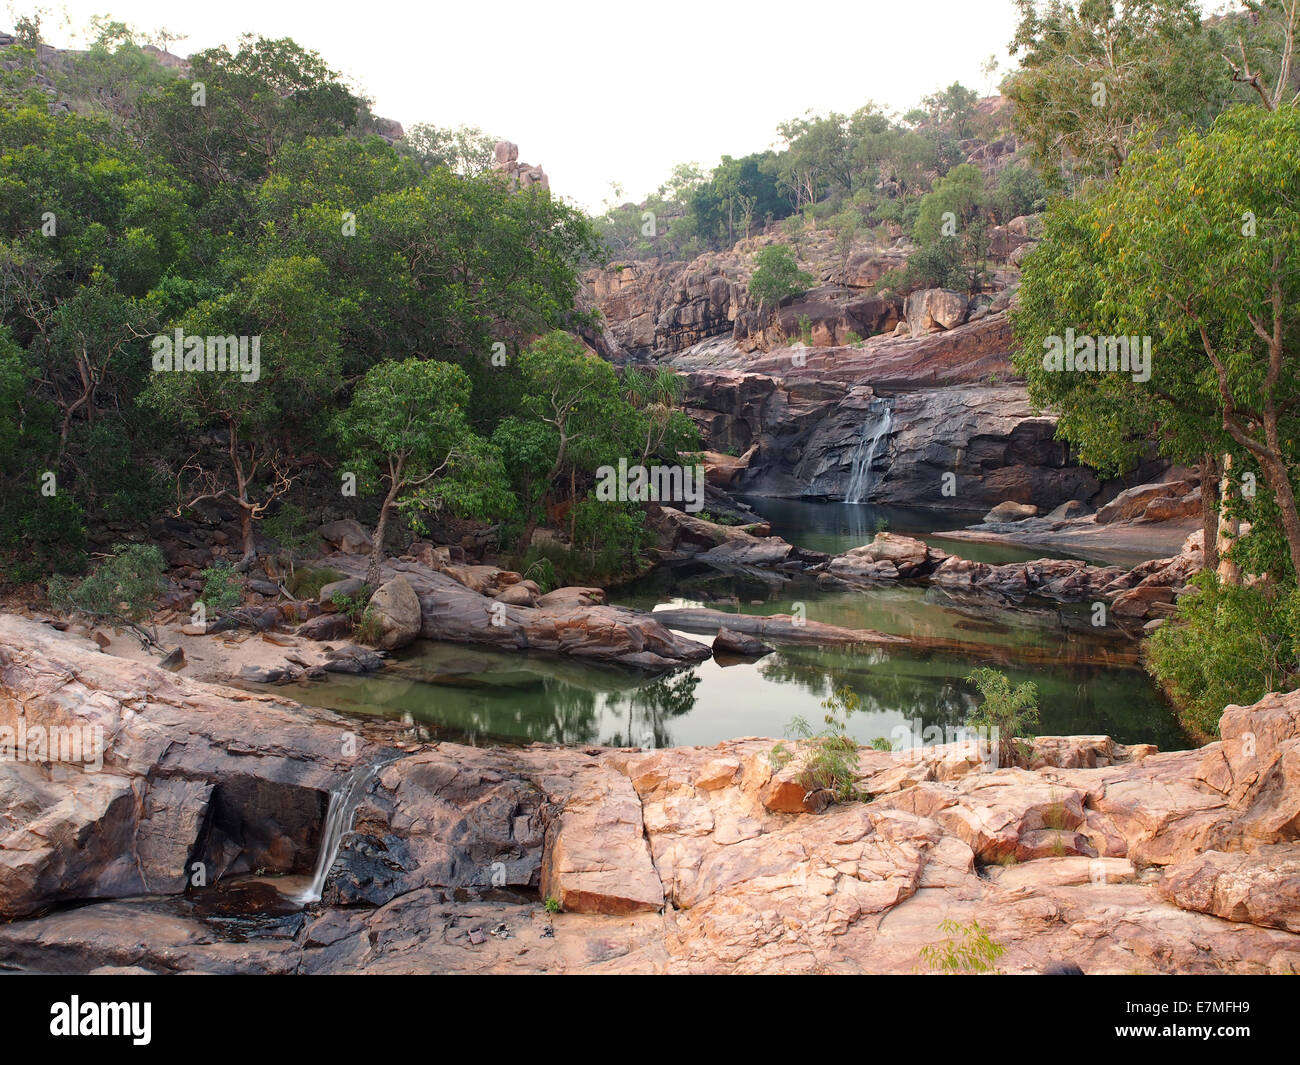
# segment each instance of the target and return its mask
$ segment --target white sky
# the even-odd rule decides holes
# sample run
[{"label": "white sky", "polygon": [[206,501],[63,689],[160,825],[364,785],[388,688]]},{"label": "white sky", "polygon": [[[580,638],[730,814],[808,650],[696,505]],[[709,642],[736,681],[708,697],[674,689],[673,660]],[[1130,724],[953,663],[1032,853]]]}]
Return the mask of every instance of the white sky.
[{"label": "white sky", "polygon": [[821,0],[817,4],[775,3],[770,0],[660,0],[656,4],[500,0],[335,2],[331,0],[240,0],[187,4],[156,0],[2,0],[0,28],[12,30],[13,12],[45,7],[44,37],[56,47],[74,46],[65,17],[78,29],[99,13],[148,31],[163,27],[187,38],[170,49],[182,56],[218,44],[234,45],[241,32],[294,39],[317,52],[373,100],[376,113],[410,126],[424,120],[443,126],[472,125],[519,143],[521,161],[544,166],[555,192],[593,210],[609,197],[610,182],[621,182],[629,201],[657,188],[676,162],[693,161],[708,169],[724,154],[743,155],[776,142],[776,124],[809,110],[850,112],[870,100],[902,113],[936,89],[958,80],[984,94],[994,86],[979,70],[992,54],[1007,68],[1007,48],[1016,24],[1013,0]]}]

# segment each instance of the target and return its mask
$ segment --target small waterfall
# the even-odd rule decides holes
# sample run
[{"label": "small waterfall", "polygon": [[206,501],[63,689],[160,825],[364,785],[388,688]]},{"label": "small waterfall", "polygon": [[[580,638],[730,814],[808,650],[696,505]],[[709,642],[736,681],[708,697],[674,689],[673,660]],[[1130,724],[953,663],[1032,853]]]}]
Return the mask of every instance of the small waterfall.
[{"label": "small waterfall", "polygon": [[852,504],[867,503],[875,485],[872,468],[883,447],[887,452],[889,435],[892,431],[892,408],[886,400],[879,398],[871,400],[867,419],[862,428],[861,440],[853,460],[852,474],[845,495],[845,502]]},{"label": "small waterfall", "polygon": [[338,855],[343,836],[351,829],[356,810],[370,782],[385,763],[381,762],[360,767],[351,771],[339,787],[331,792],[320,840],[317,858],[310,887],[293,897],[297,903],[308,904],[321,900],[326,878]]}]

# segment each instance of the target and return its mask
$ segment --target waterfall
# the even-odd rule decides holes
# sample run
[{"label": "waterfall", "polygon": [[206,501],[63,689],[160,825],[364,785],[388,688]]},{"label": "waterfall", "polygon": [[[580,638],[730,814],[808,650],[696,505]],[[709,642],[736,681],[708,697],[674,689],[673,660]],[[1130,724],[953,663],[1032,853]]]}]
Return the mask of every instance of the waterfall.
[{"label": "waterfall", "polygon": [[872,466],[884,448],[887,453],[889,435],[892,431],[892,408],[886,400],[877,397],[871,401],[858,448],[854,456],[851,476],[845,495],[845,502],[852,504],[866,503],[875,487]]},{"label": "waterfall", "polygon": [[380,762],[360,767],[351,771],[338,788],[331,791],[312,879],[308,888],[294,896],[296,902],[308,904],[321,900],[326,878],[338,855],[343,837],[351,829],[356,810],[370,782],[384,763]]}]

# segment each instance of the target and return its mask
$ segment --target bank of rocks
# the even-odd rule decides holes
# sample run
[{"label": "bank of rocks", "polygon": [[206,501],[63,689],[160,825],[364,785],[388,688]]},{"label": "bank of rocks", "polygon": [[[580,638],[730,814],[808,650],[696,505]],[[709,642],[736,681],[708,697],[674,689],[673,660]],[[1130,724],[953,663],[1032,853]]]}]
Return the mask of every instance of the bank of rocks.
[{"label": "bank of rocks", "polygon": [[[830,805],[800,784],[793,766],[773,772],[770,739],[741,739],[711,747],[652,751],[395,745],[369,733],[343,746],[347,723],[331,714],[192,682],[104,655],[93,643],[6,616],[0,620],[0,725],[99,722],[111,737],[103,772],[0,761],[0,899],[11,922],[0,927],[6,965],[43,971],[252,972],[910,972],[945,920],[980,923],[1005,949],[1003,971],[1035,972],[1068,958],[1088,972],[1295,972],[1300,965],[1295,884],[1300,813],[1300,693],[1225,712],[1221,741],[1197,751],[1162,753],[1097,737],[1041,738],[1024,768],[993,768],[982,748],[959,745],[889,753],[860,748],[856,778],[869,801]],[[307,866],[329,791],[358,766],[378,763],[327,882],[325,902],[307,908],[267,906],[239,917],[221,909],[222,892],[193,890],[187,875],[196,853],[232,875],[257,863],[278,872]],[[86,905],[21,920],[60,899]],[[549,916],[543,897],[566,910]]]}]

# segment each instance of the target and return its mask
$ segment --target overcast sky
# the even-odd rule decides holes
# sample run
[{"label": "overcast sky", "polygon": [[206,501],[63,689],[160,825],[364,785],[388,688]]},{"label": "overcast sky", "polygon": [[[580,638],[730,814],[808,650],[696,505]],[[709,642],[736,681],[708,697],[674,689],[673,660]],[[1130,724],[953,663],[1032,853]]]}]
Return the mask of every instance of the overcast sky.
[{"label": "overcast sky", "polygon": [[182,56],[218,44],[233,45],[241,33],[291,37],[316,51],[374,101],[375,112],[409,126],[424,120],[443,126],[472,125],[519,143],[521,161],[544,166],[554,191],[594,210],[607,199],[616,180],[633,200],[659,186],[675,162],[694,161],[708,169],[724,154],[743,155],[775,143],[777,124],[807,110],[850,112],[870,100],[902,113],[925,95],[956,80],[985,94],[993,85],[980,69],[992,54],[1005,66],[1016,15],[1012,0],[828,0],[806,5],[755,0],[661,0],[652,4],[502,0],[332,2],[327,0],[222,0],[216,3],[177,4],[175,0],[19,0],[0,19],[0,28],[12,29],[13,11],[47,8],[43,35],[55,46],[75,45],[63,17],[80,29],[93,14],[108,15],[146,31],[164,27],[186,38],[170,48]]}]

